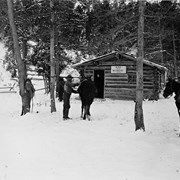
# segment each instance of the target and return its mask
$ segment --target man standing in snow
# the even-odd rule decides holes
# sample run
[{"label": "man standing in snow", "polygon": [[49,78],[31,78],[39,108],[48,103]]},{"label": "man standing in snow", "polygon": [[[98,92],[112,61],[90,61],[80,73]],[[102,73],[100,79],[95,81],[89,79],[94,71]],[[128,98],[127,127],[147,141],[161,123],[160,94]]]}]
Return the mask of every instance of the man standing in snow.
[{"label": "man standing in snow", "polygon": [[76,82],[76,84],[72,83],[72,76],[70,75],[68,75],[66,79],[67,79],[67,80],[64,85],[64,89],[63,100],[64,104],[63,105],[63,118],[64,120],[71,119],[68,117],[70,106],[70,99],[71,93],[79,93],[72,88],[78,85]]},{"label": "man standing in snow", "polygon": [[26,79],[25,82],[24,88],[24,92],[21,92],[20,90],[20,94],[23,98],[24,96],[22,104],[22,109],[21,116],[26,114],[26,113],[30,112],[30,107],[31,101],[35,93],[35,90],[33,85],[30,79]]}]

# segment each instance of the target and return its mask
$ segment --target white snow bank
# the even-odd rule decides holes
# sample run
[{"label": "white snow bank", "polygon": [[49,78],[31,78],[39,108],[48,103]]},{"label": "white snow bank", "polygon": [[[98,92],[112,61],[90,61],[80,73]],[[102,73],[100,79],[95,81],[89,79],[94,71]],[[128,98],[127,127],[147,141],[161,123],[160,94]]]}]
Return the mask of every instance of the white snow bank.
[{"label": "white snow bank", "polygon": [[163,99],[154,102],[150,101],[144,102],[144,119],[146,128],[145,132],[140,131],[134,132],[134,102],[130,101],[108,100],[103,101],[97,100],[93,103],[91,111],[92,115],[92,121],[85,121],[80,119],[80,101],[75,97],[78,95],[72,95],[71,102],[70,116],[74,119],[67,121],[62,121],[62,102],[56,101],[57,112],[50,114],[50,107],[49,96],[44,95],[42,91],[38,91],[34,99],[33,112],[20,118],[21,102],[18,94],[4,95],[0,94],[0,98],[6,100],[1,104],[0,119],[0,142],[1,146],[0,151],[0,179],[17,180],[57,180],[61,179],[66,180],[120,180],[167,180],[171,179],[175,180],[179,180],[180,176],[180,140],[176,134],[179,122],[173,98],[167,100]]}]

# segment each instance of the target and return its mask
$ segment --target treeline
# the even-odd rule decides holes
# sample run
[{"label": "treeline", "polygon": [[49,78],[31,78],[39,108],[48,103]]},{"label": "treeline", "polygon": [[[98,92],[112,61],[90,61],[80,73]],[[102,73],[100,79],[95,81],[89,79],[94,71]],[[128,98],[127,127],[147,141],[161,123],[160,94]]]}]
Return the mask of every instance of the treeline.
[{"label": "treeline", "polygon": [[[50,72],[50,38],[49,34],[52,26],[54,27],[55,43],[54,49],[55,53],[54,56],[57,67],[61,69],[69,63],[71,63],[71,60],[68,55],[69,50],[76,53],[75,63],[79,61],[81,56],[86,57],[90,55],[98,56],[112,51],[117,50],[136,55],[137,49],[137,41],[138,21],[139,17],[138,10],[138,1],[115,0],[111,1],[106,0],[102,1],[96,0],[54,0],[54,5],[53,9],[49,5],[49,0],[16,0],[14,3],[14,17],[18,35],[18,39],[23,59],[26,64],[33,64],[39,69],[39,73],[43,73],[48,76]],[[172,76],[178,76],[180,53],[180,4],[175,1],[167,1],[155,2],[147,1],[145,8],[145,20],[144,45],[145,57],[150,60],[168,67]],[[9,63],[9,68],[16,68],[16,62],[14,56],[14,51],[12,37],[7,12],[7,3],[5,0],[1,0],[0,3],[1,7],[0,12],[0,28],[1,38],[8,50],[5,61]],[[52,25],[51,16],[51,12],[53,11],[54,16],[54,20]]]}]

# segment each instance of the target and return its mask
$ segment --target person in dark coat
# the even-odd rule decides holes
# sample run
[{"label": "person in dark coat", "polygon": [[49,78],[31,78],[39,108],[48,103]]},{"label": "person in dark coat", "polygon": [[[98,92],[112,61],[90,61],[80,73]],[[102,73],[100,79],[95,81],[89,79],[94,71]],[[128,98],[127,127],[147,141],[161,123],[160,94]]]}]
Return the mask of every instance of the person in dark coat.
[{"label": "person in dark coat", "polygon": [[69,114],[70,104],[70,98],[72,93],[79,93],[72,88],[76,86],[80,84],[78,83],[72,83],[72,76],[70,75],[68,75],[66,79],[67,79],[67,80],[64,85],[64,89],[63,100],[64,104],[63,102],[63,119],[65,120],[70,119],[68,115]]},{"label": "person in dark coat", "polygon": [[30,112],[31,104],[30,106],[32,98],[34,97],[35,91],[34,87],[30,79],[26,79],[25,82],[24,88],[24,92],[20,92],[20,96],[21,95],[23,100],[22,105],[22,109],[21,116],[26,114],[26,113]]}]

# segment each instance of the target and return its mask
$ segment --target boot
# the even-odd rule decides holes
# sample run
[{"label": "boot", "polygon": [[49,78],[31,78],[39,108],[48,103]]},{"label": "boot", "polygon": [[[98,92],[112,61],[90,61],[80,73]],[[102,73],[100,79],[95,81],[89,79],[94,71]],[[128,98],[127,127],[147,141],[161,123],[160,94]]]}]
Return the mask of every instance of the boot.
[{"label": "boot", "polygon": [[68,109],[64,109],[63,112],[63,119],[66,120],[68,119]]},{"label": "boot", "polygon": [[63,119],[65,120],[70,119],[72,119],[68,117],[69,111],[69,109],[65,109]]},{"label": "boot", "polygon": [[63,120],[65,117],[65,108],[63,108]]},{"label": "boot", "polygon": [[71,119],[68,117],[69,111],[69,109],[66,110],[66,114],[67,116],[66,115],[67,119]]}]

